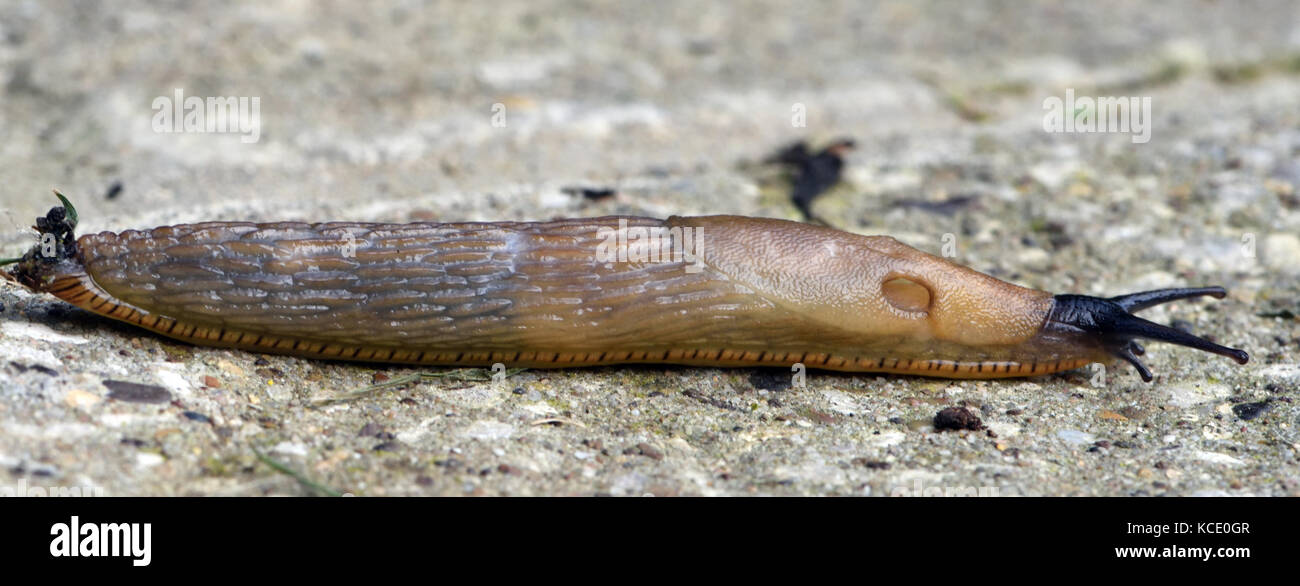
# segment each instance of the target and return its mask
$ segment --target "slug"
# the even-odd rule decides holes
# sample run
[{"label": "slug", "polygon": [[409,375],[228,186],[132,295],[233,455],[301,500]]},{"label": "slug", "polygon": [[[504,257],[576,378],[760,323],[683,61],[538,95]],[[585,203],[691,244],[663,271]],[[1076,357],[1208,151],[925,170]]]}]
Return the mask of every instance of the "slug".
[{"label": "slug", "polygon": [[1118,357],[1132,364],[1145,382],[1153,380],[1137,338],[1169,342],[1248,362],[1248,353],[1131,315],[1154,305],[1198,296],[1225,297],[1221,287],[1156,290],[1108,298],[1050,293],[1014,285],[907,246],[889,237],[859,235],[791,221],[732,216],[648,218],[610,217],[533,222],[451,223],[290,223],[207,222],[75,237],[76,211],[61,194],[63,204],[36,221],[41,241],[15,263],[11,278],[35,291],[47,292],[81,308],[189,343],[316,358],[432,365],[490,365],[498,362],[515,367],[561,367],[629,363],[664,363],[707,366],[804,366],[838,371],[895,373],[956,378],[997,378],[1048,374]]}]

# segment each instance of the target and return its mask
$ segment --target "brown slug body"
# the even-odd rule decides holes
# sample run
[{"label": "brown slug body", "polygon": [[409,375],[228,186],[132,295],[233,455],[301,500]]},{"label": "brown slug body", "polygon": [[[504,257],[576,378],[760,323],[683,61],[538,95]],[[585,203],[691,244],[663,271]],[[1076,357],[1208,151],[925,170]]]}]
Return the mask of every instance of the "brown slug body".
[{"label": "brown slug body", "polygon": [[1158,303],[1201,295],[1224,296],[1221,288],[1162,290],[1107,299],[1049,293],[1013,285],[879,236],[869,237],[788,221],[730,216],[650,218],[611,217],[540,222],[368,224],[215,222],[86,235],[74,240],[75,210],[59,206],[37,222],[44,240],[19,260],[13,276],[31,289],[48,292],[82,308],[188,342],[318,358],[438,365],[574,366],[627,363],[665,363],[714,366],[805,366],[842,371],[887,372],[962,378],[995,378],[1053,373],[1120,356],[1135,365],[1146,381],[1152,375],[1138,360],[1137,336],[1172,342],[1247,361],[1247,354],[1129,314]]}]

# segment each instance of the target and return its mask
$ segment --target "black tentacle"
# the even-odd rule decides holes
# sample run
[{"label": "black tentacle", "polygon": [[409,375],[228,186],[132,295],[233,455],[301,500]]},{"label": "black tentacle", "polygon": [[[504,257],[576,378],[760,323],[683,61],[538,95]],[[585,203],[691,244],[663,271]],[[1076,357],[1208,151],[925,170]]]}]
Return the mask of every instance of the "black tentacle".
[{"label": "black tentacle", "polygon": [[1140,311],[1152,306],[1178,300],[1203,296],[1211,296],[1222,300],[1226,295],[1226,291],[1223,287],[1216,287],[1192,288],[1177,288],[1154,290],[1113,297],[1109,300],[1121,306],[1125,311],[1132,312]]},{"label": "black tentacle", "polygon": [[1163,303],[1183,299],[1204,296],[1223,298],[1227,292],[1220,287],[1153,290],[1114,297],[1108,299],[1081,295],[1055,295],[1053,308],[1048,318],[1047,327],[1055,331],[1081,333],[1094,337],[1107,352],[1132,364],[1146,383],[1153,380],[1152,372],[1137,358],[1146,351],[1134,338],[1142,338],[1172,343],[1228,357],[1242,364],[1248,363],[1249,355],[1245,351],[1220,345],[1189,333],[1140,318],[1130,313]]}]

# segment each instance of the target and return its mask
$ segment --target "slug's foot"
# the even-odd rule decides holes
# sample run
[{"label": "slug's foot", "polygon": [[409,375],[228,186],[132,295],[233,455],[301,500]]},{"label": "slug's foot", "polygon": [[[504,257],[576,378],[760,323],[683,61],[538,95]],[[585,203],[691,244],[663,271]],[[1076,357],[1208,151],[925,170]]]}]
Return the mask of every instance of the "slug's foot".
[{"label": "slug's foot", "polygon": [[1156,305],[1182,299],[1204,296],[1223,298],[1227,292],[1221,287],[1206,287],[1156,290],[1106,298],[1077,295],[1057,295],[1046,325],[1053,332],[1081,335],[1091,338],[1112,355],[1132,364],[1146,383],[1154,380],[1151,372],[1138,358],[1146,351],[1134,338],[1142,338],[1173,343],[1232,358],[1240,364],[1246,364],[1250,357],[1245,351],[1220,345],[1189,333],[1140,318],[1131,313]]}]

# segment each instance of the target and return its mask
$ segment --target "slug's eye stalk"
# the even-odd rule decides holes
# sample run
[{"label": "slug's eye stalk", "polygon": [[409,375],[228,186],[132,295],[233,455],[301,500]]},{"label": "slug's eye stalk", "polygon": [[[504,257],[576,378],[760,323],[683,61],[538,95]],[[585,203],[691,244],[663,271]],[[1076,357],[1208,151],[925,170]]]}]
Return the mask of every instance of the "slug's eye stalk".
[{"label": "slug's eye stalk", "polygon": [[1152,372],[1136,357],[1144,354],[1144,349],[1134,338],[1143,338],[1177,344],[1232,358],[1240,364],[1246,364],[1250,357],[1245,351],[1223,346],[1180,330],[1145,320],[1130,313],[1156,305],[1182,299],[1206,296],[1221,298],[1226,297],[1226,291],[1220,287],[1155,290],[1114,297],[1108,299],[1081,295],[1055,295],[1052,310],[1048,317],[1046,328],[1056,332],[1083,334],[1093,338],[1109,353],[1132,364],[1146,383],[1153,380]]}]

